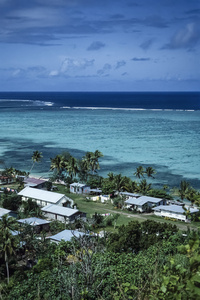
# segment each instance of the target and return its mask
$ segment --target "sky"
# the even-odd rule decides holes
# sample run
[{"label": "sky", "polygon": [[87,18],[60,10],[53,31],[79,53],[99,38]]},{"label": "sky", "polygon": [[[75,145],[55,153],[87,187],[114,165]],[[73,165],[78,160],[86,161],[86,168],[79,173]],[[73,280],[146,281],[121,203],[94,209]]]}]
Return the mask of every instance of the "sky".
[{"label": "sky", "polygon": [[86,0],[0,0],[0,91],[200,91],[200,0]]}]

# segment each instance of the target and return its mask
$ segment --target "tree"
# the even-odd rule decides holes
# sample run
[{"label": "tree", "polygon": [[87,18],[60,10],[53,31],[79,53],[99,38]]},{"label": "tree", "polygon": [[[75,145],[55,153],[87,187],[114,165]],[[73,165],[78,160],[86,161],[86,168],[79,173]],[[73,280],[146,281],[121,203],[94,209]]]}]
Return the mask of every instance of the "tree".
[{"label": "tree", "polygon": [[181,198],[181,200],[184,200],[187,196],[188,193],[190,189],[190,184],[186,181],[182,180],[184,181],[181,181],[179,191],[179,195]]},{"label": "tree", "polygon": [[19,208],[22,202],[21,196],[14,193],[6,192],[4,192],[3,196],[2,194],[3,202],[3,207],[5,208],[13,211],[17,211]]},{"label": "tree", "polygon": [[72,180],[73,177],[77,177],[76,176],[79,170],[78,165],[76,158],[75,158],[71,156],[70,157],[67,164],[66,165],[66,169],[68,173]]},{"label": "tree", "polygon": [[151,188],[151,184],[148,184],[146,180],[147,179],[143,179],[143,181],[142,179],[138,186],[138,191],[143,194],[146,195]]},{"label": "tree", "polygon": [[32,170],[36,162],[38,162],[36,163],[40,162],[43,156],[42,157],[42,152],[40,152],[37,150],[33,152],[32,159],[33,163],[29,173],[31,173]]},{"label": "tree", "polygon": [[140,166],[135,170],[137,171],[133,174],[140,179],[140,178],[144,176],[145,171],[143,167],[141,166]]},{"label": "tree", "polygon": [[15,219],[6,215],[3,215],[0,221],[0,250],[4,255],[4,260],[6,265],[7,279],[7,283],[9,283],[9,258],[14,252],[14,250],[16,246],[16,240],[14,236],[12,234],[11,230],[15,230],[17,228],[17,224]]},{"label": "tree", "polygon": [[66,168],[67,170],[68,162],[63,155],[59,154],[58,156],[57,154],[55,158],[50,158],[51,162],[50,170],[55,170],[56,172],[56,176],[57,174],[58,179],[61,179],[62,175],[62,173]]},{"label": "tree", "polygon": [[99,162],[99,158],[103,156],[103,154],[98,150],[97,149],[94,153],[92,152],[87,152],[85,156],[82,159],[83,163],[84,162],[83,166],[84,164],[85,169],[89,171],[89,169],[90,171],[91,169],[93,176],[96,171],[100,169]]},{"label": "tree", "polygon": [[147,167],[145,173],[146,173],[148,177],[150,177],[154,178],[154,176],[152,175],[156,174],[155,168],[154,170],[152,167]]}]

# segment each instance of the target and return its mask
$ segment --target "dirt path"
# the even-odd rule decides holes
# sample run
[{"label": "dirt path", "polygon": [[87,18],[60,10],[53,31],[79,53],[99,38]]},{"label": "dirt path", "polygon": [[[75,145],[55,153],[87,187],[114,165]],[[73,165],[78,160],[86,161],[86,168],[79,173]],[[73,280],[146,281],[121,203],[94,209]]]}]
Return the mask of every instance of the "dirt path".
[{"label": "dirt path", "polygon": [[[117,212],[119,211],[108,209],[104,209],[105,211],[110,212],[115,214],[118,213],[122,215],[125,215],[130,218],[139,219],[143,221],[149,220],[153,220],[149,218],[149,216],[154,216],[154,214],[150,213],[152,214],[132,214],[121,211]],[[189,228],[192,230],[198,230],[198,228],[189,224],[184,223],[182,224],[174,222],[174,226],[175,224],[180,230],[185,231]],[[160,218],[159,220],[154,220],[155,221],[163,223],[167,223],[164,219]]]}]

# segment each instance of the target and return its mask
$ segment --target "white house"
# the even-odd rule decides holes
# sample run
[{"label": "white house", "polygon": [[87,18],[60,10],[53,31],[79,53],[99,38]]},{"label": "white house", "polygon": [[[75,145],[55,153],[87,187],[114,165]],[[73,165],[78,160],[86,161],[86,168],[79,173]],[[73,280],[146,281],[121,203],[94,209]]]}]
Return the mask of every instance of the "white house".
[{"label": "white house", "polygon": [[73,200],[72,199],[67,197],[63,194],[58,193],[44,190],[28,187],[26,187],[21,191],[17,194],[22,196],[22,200],[25,201],[26,201],[29,199],[36,201],[39,206],[43,207],[49,204],[54,204],[62,206],[63,205],[68,202],[70,202],[70,206],[74,205],[73,204]]},{"label": "white house", "polygon": [[[163,217],[167,217],[172,218],[183,221],[187,222],[188,218],[185,211],[182,206],[178,205],[160,205],[160,206],[153,208],[154,212],[155,215]],[[189,208],[186,210],[188,210],[190,214],[194,214],[199,212],[199,210],[195,208]]]},{"label": "white house", "polygon": [[64,230],[62,231],[57,234],[53,236],[47,237],[53,242],[59,243],[62,240],[66,241],[70,241],[73,237],[78,238],[87,234],[84,233],[79,231],[73,230]]},{"label": "white house", "polygon": [[80,183],[76,182],[71,184],[70,185],[70,192],[73,193],[81,194],[85,193],[89,193],[89,191],[90,187],[85,184]]},{"label": "white house", "polygon": [[79,210],[66,207],[62,207],[58,205],[50,204],[42,208],[42,212],[45,214],[43,215],[49,219],[56,220],[57,220],[68,223],[70,222],[74,222],[76,218],[86,217],[86,213],[80,212]]},{"label": "white house", "polygon": [[143,212],[147,210],[149,208],[151,208],[155,206],[164,205],[166,201],[164,200],[166,199],[157,198],[146,196],[141,196],[137,198],[133,197],[132,197],[125,201],[126,207],[131,209],[135,209],[138,211]]},{"label": "white house", "polygon": [[50,221],[49,221],[35,217],[30,217],[32,218],[19,219],[17,222],[22,225],[29,225],[35,228],[36,232],[38,232],[38,233],[42,231],[42,230],[47,231],[49,230],[49,227]]}]

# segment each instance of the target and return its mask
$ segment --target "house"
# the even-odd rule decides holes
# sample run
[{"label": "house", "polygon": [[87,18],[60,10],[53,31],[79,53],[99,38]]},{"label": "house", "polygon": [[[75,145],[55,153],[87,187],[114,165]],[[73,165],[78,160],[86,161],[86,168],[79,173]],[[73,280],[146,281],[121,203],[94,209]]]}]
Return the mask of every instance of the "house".
[{"label": "house", "polygon": [[27,187],[31,187],[40,189],[44,188],[46,181],[46,180],[39,179],[30,177],[25,177],[24,180],[24,186]]},{"label": "house", "polygon": [[71,193],[82,194],[89,193],[90,187],[85,184],[83,184],[75,182],[75,183],[70,184],[70,191]]},{"label": "house", "polygon": [[43,207],[49,204],[54,204],[62,206],[62,205],[67,206],[66,204],[69,203],[71,207],[73,204],[73,200],[63,194],[58,193],[44,190],[32,188],[30,187],[26,187],[21,191],[17,194],[22,196],[22,200],[25,201],[26,201],[29,199],[36,201],[39,206]]},{"label": "house", "polygon": [[142,196],[140,195],[135,193],[125,192],[120,192],[120,195],[125,197],[126,199],[133,198],[138,198]]},{"label": "house", "polygon": [[34,227],[35,231],[38,233],[42,231],[49,231],[49,225],[51,222],[46,220],[34,217],[30,217],[32,218],[21,219],[17,220],[18,223],[22,225],[29,225],[33,227]]},{"label": "house", "polygon": [[57,220],[68,223],[73,222],[78,218],[84,218],[86,217],[86,213],[80,212],[79,210],[66,207],[62,207],[58,205],[50,204],[42,208],[42,212],[45,214],[43,215],[49,219],[56,220]]},{"label": "house", "polygon": [[0,208],[0,218],[1,220],[2,216],[6,215],[10,215],[11,212],[12,211],[4,208]]},{"label": "house", "polygon": [[14,180],[13,177],[10,177],[1,175],[0,178],[0,185],[8,184],[13,183]]},{"label": "house", "polygon": [[62,241],[61,240],[67,241],[71,241],[71,239],[75,237],[76,238],[78,238],[87,235],[84,233],[79,231],[73,230],[64,230],[62,231],[57,234],[53,236],[47,237],[51,240],[50,241],[58,243]]},{"label": "house", "polygon": [[132,197],[125,201],[126,207],[130,209],[135,209],[138,211],[143,212],[149,209],[150,208],[160,205],[164,205],[166,201],[164,200],[166,199],[157,198],[146,196],[141,196],[137,198],[134,198]]},{"label": "house", "polygon": [[[181,205],[161,205],[157,207],[155,207],[153,208],[154,212],[155,215],[163,217],[167,217],[183,221],[187,222],[188,221],[188,217],[186,213],[186,212]],[[200,211],[196,208],[187,208],[189,214],[195,214],[199,212]]]}]

